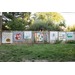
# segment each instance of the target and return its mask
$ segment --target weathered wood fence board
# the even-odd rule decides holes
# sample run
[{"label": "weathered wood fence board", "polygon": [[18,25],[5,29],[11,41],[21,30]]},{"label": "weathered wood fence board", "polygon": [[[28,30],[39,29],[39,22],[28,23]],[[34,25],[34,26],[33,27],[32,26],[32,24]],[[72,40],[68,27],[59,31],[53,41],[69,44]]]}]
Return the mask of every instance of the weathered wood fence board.
[{"label": "weathered wood fence board", "polygon": [[50,43],[54,43],[57,39],[58,41],[58,31],[50,31]]}]

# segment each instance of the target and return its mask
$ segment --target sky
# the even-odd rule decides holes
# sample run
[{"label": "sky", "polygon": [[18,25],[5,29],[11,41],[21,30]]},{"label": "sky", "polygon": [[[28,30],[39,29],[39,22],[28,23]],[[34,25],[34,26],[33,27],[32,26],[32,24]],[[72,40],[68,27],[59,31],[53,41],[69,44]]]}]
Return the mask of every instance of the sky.
[{"label": "sky", "polygon": [[61,12],[61,14],[64,18],[66,23],[66,26],[71,26],[75,24],[75,12]]}]

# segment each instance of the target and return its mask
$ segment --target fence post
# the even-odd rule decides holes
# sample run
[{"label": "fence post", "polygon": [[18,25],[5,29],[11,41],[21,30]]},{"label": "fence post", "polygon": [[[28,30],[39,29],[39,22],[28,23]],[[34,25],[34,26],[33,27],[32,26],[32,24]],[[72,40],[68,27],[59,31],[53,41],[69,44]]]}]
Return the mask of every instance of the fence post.
[{"label": "fence post", "polygon": [[0,46],[2,42],[2,12],[0,12]]}]

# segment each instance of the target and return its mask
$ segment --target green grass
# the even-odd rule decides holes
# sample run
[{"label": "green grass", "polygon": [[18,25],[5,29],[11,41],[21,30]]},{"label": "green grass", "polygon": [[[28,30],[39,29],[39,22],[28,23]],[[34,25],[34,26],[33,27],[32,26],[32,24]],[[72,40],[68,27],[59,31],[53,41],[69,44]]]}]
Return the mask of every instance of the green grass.
[{"label": "green grass", "polygon": [[28,60],[32,61],[39,60],[56,61],[55,62],[59,61],[57,62],[62,61],[67,61],[65,62],[70,61],[75,61],[75,44],[39,44],[27,45],[21,44],[23,45],[0,45],[0,62],[7,62],[5,61],[10,62],[16,62]]}]

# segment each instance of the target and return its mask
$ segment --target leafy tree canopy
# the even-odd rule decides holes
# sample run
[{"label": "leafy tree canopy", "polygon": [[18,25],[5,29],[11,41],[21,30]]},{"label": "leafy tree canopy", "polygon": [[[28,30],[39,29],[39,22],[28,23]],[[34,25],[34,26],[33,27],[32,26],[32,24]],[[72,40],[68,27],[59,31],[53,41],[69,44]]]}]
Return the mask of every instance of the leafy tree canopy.
[{"label": "leafy tree canopy", "polygon": [[54,12],[37,12],[39,13],[35,13],[36,20],[39,19],[40,19],[47,22],[50,21],[54,23],[54,24],[58,24],[63,23],[64,19],[62,15],[60,13]]},{"label": "leafy tree canopy", "polygon": [[39,29],[48,30],[60,30],[61,25],[62,26],[65,26],[65,21],[63,17],[60,13],[54,12],[37,12],[33,14],[33,17],[30,16],[32,16],[31,12],[3,12],[3,25],[2,26],[3,30],[7,30],[5,29],[12,30],[28,30],[26,29],[33,30],[41,30]]}]

